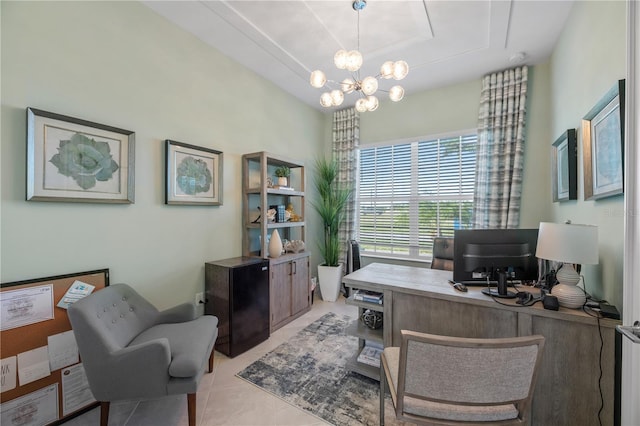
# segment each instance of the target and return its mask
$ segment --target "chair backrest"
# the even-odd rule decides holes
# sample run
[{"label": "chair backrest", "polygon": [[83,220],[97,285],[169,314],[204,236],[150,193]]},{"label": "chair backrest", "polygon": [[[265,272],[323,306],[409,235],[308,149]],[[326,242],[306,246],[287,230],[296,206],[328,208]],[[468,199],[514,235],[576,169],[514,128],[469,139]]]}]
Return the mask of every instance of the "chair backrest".
[{"label": "chair backrest", "polygon": [[129,286],[125,284],[115,284],[98,291],[80,300],[69,307],[68,314],[81,355],[88,362],[106,356],[111,352],[127,346],[133,338],[154,324],[158,315],[158,310]]},{"label": "chair backrest", "polygon": [[348,240],[347,263],[347,268],[346,272],[347,274],[355,271],[361,268],[361,260],[359,244],[356,240]]},{"label": "chair backrest", "polygon": [[431,264],[431,269],[436,269],[453,271],[454,263],[453,261],[454,257],[454,237],[435,237],[433,245],[433,256]]},{"label": "chair backrest", "polygon": [[441,336],[402,330],[397,396],[399,413],[401,412],[405,396],[416,399],[435,402],[464,405],[482,405],[495,406],[513,403],[521,414],[530,405],[545,338],[538,335],[511,338],[477,339]]}]

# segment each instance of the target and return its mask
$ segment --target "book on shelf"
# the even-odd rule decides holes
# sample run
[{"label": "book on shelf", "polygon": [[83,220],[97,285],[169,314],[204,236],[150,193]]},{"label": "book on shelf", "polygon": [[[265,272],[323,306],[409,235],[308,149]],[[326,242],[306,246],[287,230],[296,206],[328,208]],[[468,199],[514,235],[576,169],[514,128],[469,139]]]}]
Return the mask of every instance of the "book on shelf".
[{"label": "book on shelf", "polygon": [[353,299],[359,301],[378,304],[383,304],[383,294],[377,292],[365,290],[356,290],[353,295]]},{"label": "book on shelf", "polygon": [[376,367],[380,367],[380,356],[383,350],[380,346],[372,344],[368,342],[362,349],[360,353],[357,358],[357,361],[362,363]]},{"label": "book on shelf", "polygon": [[277,185],[273,185],[271,188],[279,190],[285,190],[294,191],[294,189],[293,187]]}]

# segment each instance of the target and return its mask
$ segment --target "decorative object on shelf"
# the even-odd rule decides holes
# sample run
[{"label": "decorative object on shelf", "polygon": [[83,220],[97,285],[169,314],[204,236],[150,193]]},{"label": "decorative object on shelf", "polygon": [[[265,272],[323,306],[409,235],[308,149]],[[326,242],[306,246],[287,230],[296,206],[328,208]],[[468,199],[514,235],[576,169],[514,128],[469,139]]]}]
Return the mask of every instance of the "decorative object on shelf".
[{"label": "decorative object on shelf", "polygon": [[278,185],[280,186],[287,187],[290,174],[290,168],[286,166],[280,166],[275,170],[275,174],[278,179]]},{"label": "decorative object on shelf", "polygon": [[563,263],[556,272],[556,278],[558,282],[551,290],[551,294],[557,297],[560,306],[570,308],[580,308],[586,301],[585,291],[577,285],[581,278],[574,268],[574,264],[598,264],[598,231],[596,226],[572,224],[570,222],[563,224],[540,222],[536,253],[536,257]]},{"label": "decorative object on shelf", "polygon": [[625,80],[619,80],[607,93],[585,116],[582,121],[583,144],[584,200],[594,200],[616,195],[623,193],[623,162],[625,118]]},{"label": "decorative object on shelf", "polygon": [[284,248],[285,252],[297,253],[301,252],[305,250],[305,245],[304,241],[300,240],[291,240],[293,241],[288,241],[284,244]]},{"label": "decorative object on shelf", "polygon": [[219,151],[170,140],[166,140],[165,151],[165,204],[174,205],[203,205],[218,206],[222,205],[222,165],[223,153]]},{"label": "decorative object on shelf", "polygon": [[380,329],[383,325],[383,316],[382,312],[375,311],[367,309],[362,312],[361,319],[364,325],[371,329]]},{"label": "decorative object on shelf", "polygon": [[302,217],[296,214],[294,209],[293,204],[289,203],[286,208],[285,213],[285,220],[288,221],[294,222],[298,222],[302,221]]},{"label": "decorative object on shelf", "polygon": [[[325,73],[319,69],[311,72],[310,81],[311,86],[318,88],[324,87],[327,82],[331,83],[336,89],[323,93],[320,98],[320,104],[324,107],[340,106],[344,100],[344,94],[358,93],[359,97],[355,104],[356,110],[360,112],[373,111],[378,108],[379,101],[374,94],[379,88],[378,78],[401,80],[408,74],[409,68],[408,64],[403,60],[395,61],[387,61],[383,63],[377,76],[368,76],[361,79],[359,71],[363,63],[363,58],[360,52],[360,33],[359,29],[360,13],[366,6],[366,0],[354,0],[351,7],[358,13],[357,42],[357,50],[348,51],[341,49],[334,55],[334,64],[339,69],[345,69],[353,73],[350,78],[345,78],[339,83],[332,80],[327,80]],[[400,85],[395,85],[388,90],[389,98],[396,103],[404,97],[404,90]]]},{"label": "decorative object on shelf", "polygon": [[269,242],[269,255],[272,259],[281,256],[283,250],[283,246],[278,230],[274,229]]},{"label": "decorative object on shelf", "polygon": [[267,212],[267,218],[268,222],[275,222],[276,216],[276,209],[270,208]]},{"label": "decorative object on shelf", "polygon": [[134,203],[134,170],[135,136],[134,132],[33,108],[27,108],[27,188],[26,201],[100,202],[105,203]]},{"label": "decorative object on shelf", "polygon": [[560,201],[577,200],[577,156],[576,129],[569,129],[553,143],[552,180],[552,193],[554,202]]},{"label": "decorative object on shelf", "polygon": [[272,177],[268,176],[266,179],[267,188],[268,187],[270,188],[274,186]]},{"label": "decorative object on shelf", "polygon": [[336,301],[339,294],[341,283],[343,265],[339,263],[341,254],[341,242],[339,238],[339,228],[343,219],[345,207],[352,191],[338,187],[337,179],[339,167],[335,160],[330,161],[320,157],[315,164],[315,185],[319,195],[318,201],[312,203],[322,220],[323,228],[323,238],[319,245],[320,251],[325,263],[318,266],[318,273],[323,301]]}]

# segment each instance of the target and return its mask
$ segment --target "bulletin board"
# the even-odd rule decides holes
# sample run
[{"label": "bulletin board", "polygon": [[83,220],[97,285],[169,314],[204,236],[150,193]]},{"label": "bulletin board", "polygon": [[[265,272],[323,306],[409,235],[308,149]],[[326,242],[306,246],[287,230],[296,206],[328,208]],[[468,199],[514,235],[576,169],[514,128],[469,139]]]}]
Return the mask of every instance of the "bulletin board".
[{"label": "bulletin board", "polygon": [[98,405],[90,393],[75,342],[65,306],[91,292],[97,291],[109,285],[109,269],[90,271],[0,284],[0,308],[1,312],[0,329],[1,388],[0,397],[1,425],[31,425],[56,424]]}]

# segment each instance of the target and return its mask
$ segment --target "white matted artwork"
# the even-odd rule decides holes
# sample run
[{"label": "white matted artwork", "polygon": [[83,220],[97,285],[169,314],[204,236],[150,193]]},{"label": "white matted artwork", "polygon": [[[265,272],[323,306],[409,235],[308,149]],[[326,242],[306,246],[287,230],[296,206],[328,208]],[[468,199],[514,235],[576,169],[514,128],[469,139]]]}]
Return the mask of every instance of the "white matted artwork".
[{"label": "white matted artwork", "polygon": [[134,132],[32,108],[27,108],[27,201],[60,201],[83,202],[125,203],[134,203],[134,151],[135,137]]},{"label": "white matted artwork", "polygon": [[196,146],[170,140],[166,140],[165,155],[166,183],[165,204],[186,205],[202,205],[217,206],[222,205],[222,163],[223,155],[221,151]]}]

